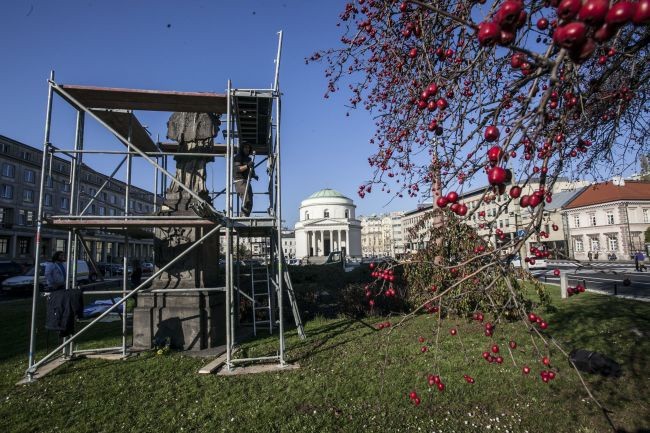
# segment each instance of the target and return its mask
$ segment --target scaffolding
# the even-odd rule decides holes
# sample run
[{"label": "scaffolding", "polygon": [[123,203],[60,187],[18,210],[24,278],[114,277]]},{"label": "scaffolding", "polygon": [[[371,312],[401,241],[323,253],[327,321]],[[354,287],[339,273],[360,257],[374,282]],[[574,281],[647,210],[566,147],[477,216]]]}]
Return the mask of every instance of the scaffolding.
[{"label": "scaffolding", "polygon": [[[139,293],[210,291],[225,292],[225,328],[226,350],[225,368],[229,370],[242,363],[274,361],[281,367],[285,367],[284,293],[288,294],[299,336],[305,337],[282,252],[281,171],[281,94],[279,82],[279,70],[282,48],[282,32],[279,32],[273,87],[266,89],[234,89],[229,79],[226,94],[108,88],[58,84],[52,71],[49,78],[35,251],[40,252],[41,231],[44,226],[68,230],[67,265],[74,279],[66,278],[66,290],[75,289],[75,267],[80,245],[84,245],[82,231],[91,229],[116,231],[124,235],[123,277],[121,290],[103,290],[88,292],[94,294],[119,294],[121,299],[40,359],[36,360],[37,307],[40,294],[40,256],[36,253],[28,363],[25,380],[34,380],[40,368],[55,358],[119,350],[124,357],[129,352],[126,302]],[[235,302],[242,296],[250,299],[254,311],[260,307],[254,297],[241,290],[239,260],[235,264],[233,247],[246,237],[264,238],[269,246],[267,284],[274,289],[274,299],[277,321],[272,320],[273,311],[269,311],[269,328],[272,333],[277,326],[279,342],[277,355],[255,358],[233,358],[233,350],[238,341],[239,309]],[[224,144],[215,144],[209,153],[179,153],[177,144],[154,142],[145,128],[134,115],[134,110],[150,111],[206,113],[217,118],[225,114]],[[159,267],[136,288],[128,287],[128,243],[130,237],[154,227],[190,227],[204,229],[202,236],[171,261]],[[125,155],[111,175],[111,180],[126,163],[125,195],[123,216],[86,215],[87,208],[98,198],[108,181],[96,192],[83,210],[78,200],[79,177],[78,172],[84,154]],[[225,287],[175,289],[152,289],[148,286],[165,271],[211,236],[225,236]],[[250,144],[255,154],[263,158],[256,165],[266,163],[268,178],[267,191],[260,193],[269,197],[267,211],[246,217],[238,216],[237,195],[233,187],[233,162],[236,146]],[[220,212],[215,209],[211,200],[201,196],[178,180],[168,170],[168,156],[225,157],[225,188],[219,192],[212,192],[213,197],[225,194],[226,209]],[[49,159],[58,152],[71,158],[71,198],[68,214],[45,217],[43,211],[44,188]],[[154,168],[154,215],[131,215],[129,207],[129,195],[132,182],[132,162],[135,157],[141,158]],[[89,329],[120,308],[122,312],[122,346],[78,351],[74,344]],[[62,149],[53,145],[50,140],[54,96],[58,96],[77,111],[74,149]],[[164,196],[168,180],[193,198],[195,215],[165,216],[158,212],[159,191]],[[121,142],[127,149],[84,150],[84,128],[86,116],[94,119]],[[216,265],[220,254],[215,250]]]}]

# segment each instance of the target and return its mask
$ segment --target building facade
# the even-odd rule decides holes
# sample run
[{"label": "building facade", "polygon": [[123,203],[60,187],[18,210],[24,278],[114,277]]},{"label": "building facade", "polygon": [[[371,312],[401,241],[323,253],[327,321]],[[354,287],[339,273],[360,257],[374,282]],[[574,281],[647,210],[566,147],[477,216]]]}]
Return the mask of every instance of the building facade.
[{"label": "building facade", "polygon": [[[522,209],[519,205],[519,200],[509,200],[509,194],[497,195],[488,200],[485,199],[487,187],[480,187],[459,194],[459,202],[466,205],[471,216],[465,219],[466,223],[477,230],[478,234],[488,241],[495,247],[499,247],[511,241],[517,237],[517,233],[524,234],[531,222],[531,213],[529,209]],[[531,237],[527,240],[527,251],[533,246],[544,244],[551,249],[561,248],[563,256],[568,254],[568,245],[564,220],[560,211],[567,201],[588,184],[586,181],[572,181],[560,177],[553,186],[553,201],[545,206],[541,229],[550,234],[548,238],[538,239]],[[405,248],[407,252],[416,250],[423,247],[428,241],[426,231],[430,228],[430,224],[419,231],[414,238],[409,238],[409,234],[422,217],[433,208],[432,204],[423,204],[416,209],[405,213],[402,219],[402,223],[405,236]],[[534,180],[522,189],[522,195],[531,194],[540,187]],[[554,224],[558,226],[558,231],[551,230]],[[503,234],[503,239],[496,234],[497,230]],[[504,254],[512,252],[509,248],[505,248]]]},{"label": "building facade", "polygon": [[381,256],[385,257],[389,256],[395,258],[400,257],[404,252],[404,240],[402,228],[402,217],[405,212],[396,211],[388,214],[365,216],[360,217],[361,227],[361,245],[363,257],[376,257]]},{"label": "building facade", "polygon": [[296,245],[295,230],[282,230],[282,248],[285,259],[291,259],[296,258]]},{"label": "building facade", "polygon": [[[42,157],[42,151],[7,137],[0,135],[0,258],[26,264],[33,264],[35,256],[35,240]],[[79,202],[81,210],[88,206],[85,215],[124,215],[126,183],[113,179],[84,165],[79,169],[80,181]],[[53,156],[51,163],[51,170],[45,180],[43,203],[44,216],[59,215],[68,215],[70,210],[70,161]],[[97,262],[120,262],[124,255],[124,236],[114,233],[93,230],[83,232],[87,249]],[[44,227],[42,233],[40,256],[48,261],[56,250],[66,250],[68,232]],[[140,215],[152,214],[154,208],[154,194],[131,185],[130,193],[129,214]],[[153,232],[151,237],[129,240],[128,257],[144,260],[153,260]],[[80,248],[80,259],[89,259],[84,248]],[[102,185],[108,181],[107,185],[99,192]],[[97,196],[92,202],[92,196]]]},{"label": "building facade", "polygon": [[570,239],[570,256],[578,260],[605,260],[614,256],[618,259],[631,259],[636,251],[646,251],[645,238],[644,234],[650,225],[650,182],[617,180],[597,184],[586,188],[567,205],[563,212],[568,225],[568,232]]},{"label": "building facade", "polygon": [[322,189],[301,202],[299,220],[295,226],[296,258],[325,257],[334,251],[342,251],[350,257],[361,257],[361,223],[355,216],[356,206],[351,199],[332,189]]}]

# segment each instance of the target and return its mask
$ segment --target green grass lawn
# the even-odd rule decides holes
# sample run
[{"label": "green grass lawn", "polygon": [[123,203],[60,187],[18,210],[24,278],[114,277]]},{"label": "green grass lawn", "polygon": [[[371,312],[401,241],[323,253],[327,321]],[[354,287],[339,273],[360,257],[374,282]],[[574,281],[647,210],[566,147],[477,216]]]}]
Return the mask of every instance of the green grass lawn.
[{"label": "green grass lawn", "polygon": [[[196,371],[207,361],[176,353],[160,356],[150,352],[121,361],[81,360],[71,362],[36,383],[15,387],[26,366],[29,301],[0,302],[0,432],[218,432],[222,431],[245,432],[303,431],[320,432],[410,431],[463,432],[485,431],[514,432],[601,432],[611,431],[602,413],[588,397],[572,368],[556,349],[548,348],[557,378],[547,385],[540,380],[539,371],[543,368],[523,326],[499,323],[493,339],[485,337],[479,324],[450,319],[442,322],[439,343],[442,350],[421,353],[420,335],[433,344],[438,323],[437,316],[419,316],[390,333],[374,329],[379,317],[360,321],[345,318],[313,320],[307,323],[308,340],[302,341],[291,331],[287,343],[289,361],[300,363],[300,370],[234,377],[200,376]],[[556,339],[569,350],[575,347],[601,351],[622,363],[625,374],[620,378],[586,377],[595,395],[610,412],[611,419],[621,431],[638,432],[650,428],[649,352],[650,348],[650,304],[583,293],[566,301],[555,300],[555,311],[541,311]],[[275,354],[277,340],[271,337],[244,343],[240,356]],[[85,345],[116,342],[119,324],[106,324],[88,336]],[[506,358],[502,365],[488,364],[480,356],[495,340]],[[426,374],[440,374],[446,386],[444,393],[426,385]],[[506,347],[509,339],[518,341],[514,366]],[[407,396],[415,389],[423,400],[417,408]],[[533,368],[529,377],[520,374],[523,363]],[[476,383],[466,384],[462,374],[472,375]],[[451,326],[459,329],[456,338],[448,334]],[[45,348],[44,336],[39,334],[39,347]]]}]

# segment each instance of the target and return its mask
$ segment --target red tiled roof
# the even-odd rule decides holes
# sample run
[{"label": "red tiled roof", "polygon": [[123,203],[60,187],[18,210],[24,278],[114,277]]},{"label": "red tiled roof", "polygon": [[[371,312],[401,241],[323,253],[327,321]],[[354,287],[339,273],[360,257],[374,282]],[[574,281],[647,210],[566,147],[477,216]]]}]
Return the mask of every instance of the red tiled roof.
[{"label": "red tiled roof", "polygon": [[624,200],[650,200],[650,182],[638,181],[627,181],[621,186],[616,185],[610,181],[593,185],[585,188],[583,192],[576,197],[564,207],[568,209]]}]

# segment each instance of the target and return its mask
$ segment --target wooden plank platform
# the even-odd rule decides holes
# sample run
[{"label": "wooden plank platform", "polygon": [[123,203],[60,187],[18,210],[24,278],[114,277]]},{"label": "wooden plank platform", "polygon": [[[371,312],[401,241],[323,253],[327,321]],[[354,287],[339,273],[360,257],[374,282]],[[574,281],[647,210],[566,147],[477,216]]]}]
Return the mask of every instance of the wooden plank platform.
[{"label": "wooden plank platform", "polygon": [[41,378],[45,376],[64,364],[70,360],[70,358],[64,358],[63,356],[59,356],[51,361],[46,363],[38,368],[38,370],[34,374],[31,382],[26,376],[15,384],[18,385],[28,384]]},{"label": "wooden plank platform", "polygon": [[152,111],[185,112],[226,113],[227,109],[227,95],[223,94],[207,92],[186,92],[119,88],[73,85],[61,85],[59,86],[87,108],[123,109]]},{"label": "wooden plank platform", "polygon": [[241,366],[235,367],[231,370],[227,370],[226,368],[221,368],[216,374],[220,376],[234,376],[246,374],[271,373],[289,371],[295,370],[300,368],[299,364],[296,363],[292,364],[286,364],[283,366],[279,366],[281,365],[276,363],[274,364],[254,364],[246,366]]}]

